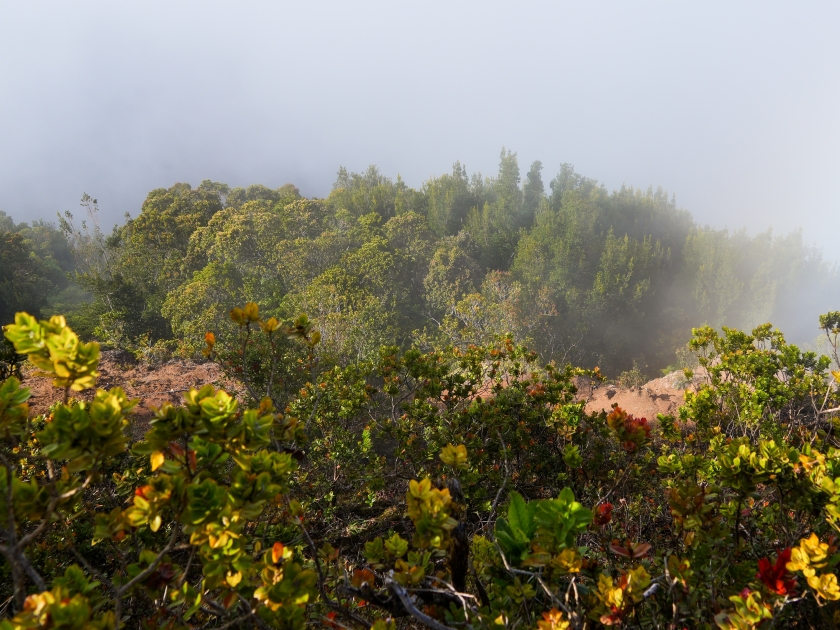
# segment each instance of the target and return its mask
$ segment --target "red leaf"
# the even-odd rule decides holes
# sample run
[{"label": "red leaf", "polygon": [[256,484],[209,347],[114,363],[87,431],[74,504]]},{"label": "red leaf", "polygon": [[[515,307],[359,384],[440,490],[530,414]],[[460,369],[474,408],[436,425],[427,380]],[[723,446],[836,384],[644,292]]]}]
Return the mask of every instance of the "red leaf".
[{"label": "red leaf", "polygon": [[787,570],[786,565],[790,561],[791,553],[791,549],[789,548],[778,553],[775,565],[771,565],[769,558],[762,558],[758,560],[758,570],[756,577],[761,580],[769,590],[779,595],[793,595],[796,585],[796,580],[794,575]]},{"label": "red leaf", "polygon": [[596,525],[603,526],[611,521],[611,513],[614,506],[610,503],[604,503],[596,507],[593,520]]}]

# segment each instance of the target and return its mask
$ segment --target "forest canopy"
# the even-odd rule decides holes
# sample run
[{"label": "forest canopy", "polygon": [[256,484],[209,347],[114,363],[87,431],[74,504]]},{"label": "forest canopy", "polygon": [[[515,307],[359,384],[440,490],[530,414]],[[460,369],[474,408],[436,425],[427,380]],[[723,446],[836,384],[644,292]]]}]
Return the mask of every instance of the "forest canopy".
[{"label": "forest canopy", "polygon": [[[0,630],[167,627],[386,630],[589,629],[598,627],[751,629],[836,627],[840,621],[840,438],[840,311],[826,309],[837,296],[838,271],[796,234],[751,236],[700,226],[662,190],[608,189],[564,166],[545,188],[539,161],[522,178],[515,154],[503,150],[497,177],[468,175],[463,165],[415,190],[370,168],[362,175],[341,169],[329,197],[306,199],[295,186],[232,188],[222,183],[180,184],[150,192],[139,214],[106,234],[99,228],[97,199],[83,196],[84,222],[68,212],[52,223],[17,224],[0,214],[0,315],[5,317],[0,375]],[[100,362],[102,346],[129,351],[149,365],[172,354],[216,363],[213,383],[183,378],[144,414],[102,367],[123,373],[131,355],[112,351]],[[619,384],[677,361],[682,406],[652,419],[619,407],[588,409],[587,398],[609,375]],[[793,344],[767,322],[771,318],[806,339],[819,330],[829,357]],[[19,378],[52,380],[48,410],[32,414],[32,391]]]},{"label": "forest canopy", "polygon": [[328,197],[305,199],[291,183],[276,190],[260,185],[238,188],[207,180],[194,188],[185,183],[150,191],[138,215],[105,234],[98,228],[96,200],[84,195],[84,223],[65,212],[57,226],[43,222],[16,225],[6,214],[0,215],[0,311],[6,322],[19,310],[46,315],[63,312],[80,335],[137,351],[157,348],[192,356],[202,345],[205,331],[230,334],[229,305],[255,300],[268,315],[287,320],[305,312],[323,333],[323,351],[339,364],[370,358],[384,345],[429,348],[483,344],[506,332],[534,348],[546,359],[600,368],[610,376],[635,367],[649,374],[676,363],[675,351],[687,344],[694,326],[750,328],[771,320],[800,343],[818,336],[812,322],[840,287],[839,271],[797,232],[786,235],[719,230],[700,225],[661,188],[612,190],[564,165],[545,186],[542,163],[534,161],[523,178],[516,154],[503,149],[496,176],[471,175],[456,161],[451,173],[431,178],[416,189],[383,175],[374,165],[361,174],[341,169]]}]

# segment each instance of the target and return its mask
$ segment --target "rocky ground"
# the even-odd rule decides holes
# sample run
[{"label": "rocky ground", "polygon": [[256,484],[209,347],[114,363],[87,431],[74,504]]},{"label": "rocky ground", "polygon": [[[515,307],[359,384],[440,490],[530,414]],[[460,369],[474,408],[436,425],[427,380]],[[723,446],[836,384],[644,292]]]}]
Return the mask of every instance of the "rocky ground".
[{"label": "rocky ground", "polygon": [[677,415],[677,411],[684,401],[684,393],[688,390],[694,391],[703,379],[702,370],[696,370],[694,378],[687,380],[682,372],[673,372],[666,376],[652,380],[638,387],[623,388],[612,384],[601,384],[596,387],[583,382],[579,386],[579,396],[587,401],[586,409],[587,413],[596,413],[602,410],[609,411],[614,403],[629,413],[637,417],[644,417],[655,421],[657,414]]}]

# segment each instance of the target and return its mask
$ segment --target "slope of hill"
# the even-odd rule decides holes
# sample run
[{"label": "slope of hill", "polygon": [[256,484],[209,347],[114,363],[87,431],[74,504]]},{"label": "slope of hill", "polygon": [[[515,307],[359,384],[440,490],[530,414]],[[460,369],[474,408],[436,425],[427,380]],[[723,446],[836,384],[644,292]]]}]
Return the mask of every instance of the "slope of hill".
[{"label": "slope of hill", "polygon": [[[200,363],[179,359],[175,359],[159,365],[148,365],[137,363],[130,354],[118,351],[103,351],[100,366],[100,376],[97,386],[106,389],[122,387],[131,398],[139,398],[141,402],[135,409],[134,418],[139,421],[138,432],[144,430],[155,409],[165,402],[178,403],[181,399],[181,394],[191,388],[211,384],[231,392],[240,391],[239,383],[224,378],[218,365],[212,362]],[[589,414],[609,410],[616,403],[630,414],[654,420],[658,414],[676,415],[687,388],[696,388],[700,381],[699,376],[688,382],[681,372],[673,372],[667,376],[649,381],[641,386],[628,388],[610,384],[594,386],[581,380],[578,384],[580,400],[587,400],[586,410]],[[25,374],[25,386],[31,389],[30,409],[36,414],[46,413],[52,404],[61,400],[61,390],[53,387],[49,378],[40,376],[30,368]],[[78,399],[92,400],[94,389],[77,394]]]}]

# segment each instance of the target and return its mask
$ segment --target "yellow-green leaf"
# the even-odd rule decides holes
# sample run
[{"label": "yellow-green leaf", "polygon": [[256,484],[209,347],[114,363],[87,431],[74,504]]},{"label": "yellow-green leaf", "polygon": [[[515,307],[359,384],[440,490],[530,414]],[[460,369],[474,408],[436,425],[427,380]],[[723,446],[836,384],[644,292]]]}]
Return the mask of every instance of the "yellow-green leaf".
[{"label": "yellow-green leaf", "polygon": [[154,471],[161,467],[164,463],[165,459],[164,453],[160,451],[155,451],[150,455],[151,467],[152,471]]}]

